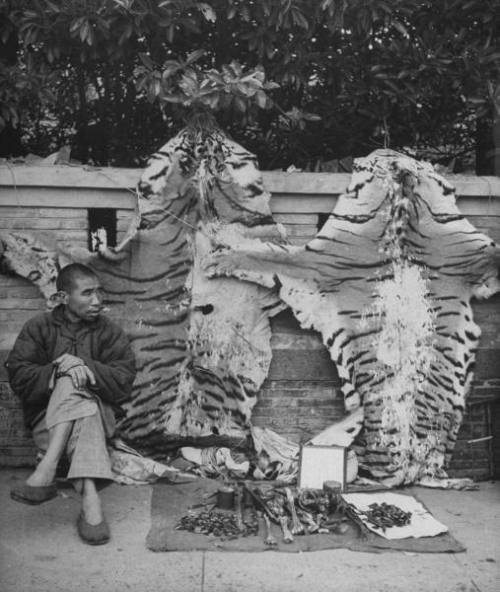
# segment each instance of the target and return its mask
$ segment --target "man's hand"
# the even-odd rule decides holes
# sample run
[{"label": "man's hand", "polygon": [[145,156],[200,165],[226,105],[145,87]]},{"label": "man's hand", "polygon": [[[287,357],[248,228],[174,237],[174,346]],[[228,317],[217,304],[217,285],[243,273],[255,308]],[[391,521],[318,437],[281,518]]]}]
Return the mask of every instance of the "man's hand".
[{"label": "man's hand", "polygon": [[66,373],[71,379],[74,387],[79,390],[83,389],[90,382],[91,385],[95,385],[96,381],[95,377],[93,373],[87,366],[82,364],[83,365],[79,365],[71,367]]},{"label": "man's hand", "polygon": [[85,387],[89,381],[91,385],[96,385],[96,380],[92,371],[86,366],[81,358],[65,353],[57,358],[54,363],[57,367],[57,373],[68,375],[71,379],[74,387],[79,390]]},{"label": "man's hand", "polygon": [[80,358],[71,354],[65,353],[60,356],[52,362],[57,366],[59,372],[63,373],[67,373],[69,369],[75,366],[84,365],[84,361]]}]

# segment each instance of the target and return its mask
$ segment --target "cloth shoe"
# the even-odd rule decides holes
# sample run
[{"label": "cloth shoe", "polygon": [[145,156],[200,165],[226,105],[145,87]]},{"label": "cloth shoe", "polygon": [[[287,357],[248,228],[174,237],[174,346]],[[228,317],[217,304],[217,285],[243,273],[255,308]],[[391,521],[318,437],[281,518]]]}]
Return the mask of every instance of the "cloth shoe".
[{"label": "cloth shoe", "polygon": [[106,544],[110,538],[110,530],[105,518],[98,525],[92,525],[87,522],[82,511],[77,519],[77,531],[82,541],[90,545],[97,545]]},{"label": "cloth shoe", "polygon": [[31,505],[38,505],[54,498],[57,496],[57,488],[54,482],[47,486],[32,486],[24,483],[13,488],[10,493],[10,497],[14,500],[23,503]]}]

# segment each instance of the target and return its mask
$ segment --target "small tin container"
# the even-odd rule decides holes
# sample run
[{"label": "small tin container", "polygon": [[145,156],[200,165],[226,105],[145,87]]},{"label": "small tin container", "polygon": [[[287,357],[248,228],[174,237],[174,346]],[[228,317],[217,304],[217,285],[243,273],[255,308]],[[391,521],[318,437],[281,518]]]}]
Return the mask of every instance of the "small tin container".
[{"label": "small tin container", "polygon": [[323,492],[328,496],[329,504],[329,510],[335,512],[339,506],[341,491],[342,493],[342,484],[337,481],[332,480],[323,482]]},{"label": "small tin container", "polygon": [[336,495],[341,493],[342,489],[342,486],[340,482],[331,480],[329,481],[324,481],[323,484],[323,491],[328,494],[332,495]]},{"label": "small tin container", "polygon": [[217,508],[225,510],[232,510],[234,507],[234,489],[231,487],[221,487],[217,492]]}]

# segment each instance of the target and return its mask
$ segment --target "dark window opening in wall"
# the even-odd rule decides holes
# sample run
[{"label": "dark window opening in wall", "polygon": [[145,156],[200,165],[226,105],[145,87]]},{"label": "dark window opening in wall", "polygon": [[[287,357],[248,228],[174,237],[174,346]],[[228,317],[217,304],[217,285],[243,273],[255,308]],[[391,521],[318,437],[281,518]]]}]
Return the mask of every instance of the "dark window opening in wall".
[{"label": "dark window opening in wall", "polygon": [[329,213],[319,213],[318,216],[317,226],[317,230],[320,231],[328,219],[330,215]]},{"label": "dark window opening in wall", "polygon": [[88,249],[93,252],[97,251],[100,246],[107,246],[111,247],[116,246],[117,232],[117,214],[116,209],[106,208],[92,208],[88,210]]}]

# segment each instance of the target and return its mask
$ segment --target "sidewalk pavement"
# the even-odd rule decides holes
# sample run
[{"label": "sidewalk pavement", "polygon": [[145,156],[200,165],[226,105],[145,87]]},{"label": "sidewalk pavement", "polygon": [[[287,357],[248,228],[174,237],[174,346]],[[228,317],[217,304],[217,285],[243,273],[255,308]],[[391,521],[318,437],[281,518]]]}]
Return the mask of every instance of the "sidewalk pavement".
[{"label": "sidewalk pavement", "polygon": [[496,592],[500,591],[500,483],[482,482],[479,491],[452,491],[419,489],[418,497],[468,550],[463,554],[362,553],[340,550],[293,554],[268,551],[259,553],[188,552],[154,553],[146,549],[145,540],[150,524],[151,486],[122,486],[114,484],[103,491],[103,501],[113,538],[108,545],[93,547],[80,543],[74,523],[79,512],[78,496],[70,489],[61,489],[57,498],[41,506],[32,507],[14,502],[9,497],[10,488],[29,473],[25,470],[0,470],[0,592],[114,592],[132,590],[136,592],[333,592]]}]

